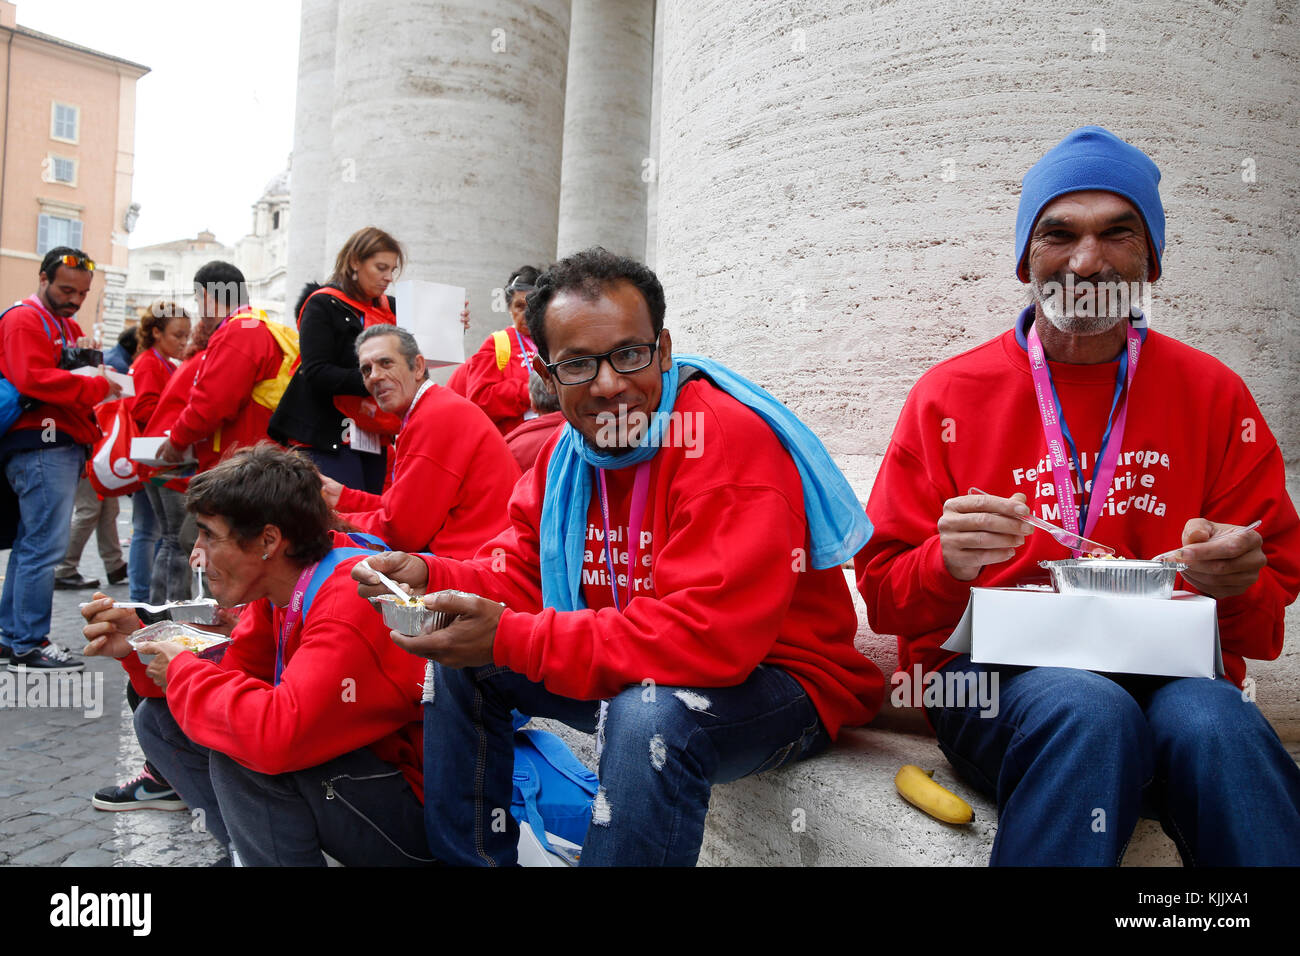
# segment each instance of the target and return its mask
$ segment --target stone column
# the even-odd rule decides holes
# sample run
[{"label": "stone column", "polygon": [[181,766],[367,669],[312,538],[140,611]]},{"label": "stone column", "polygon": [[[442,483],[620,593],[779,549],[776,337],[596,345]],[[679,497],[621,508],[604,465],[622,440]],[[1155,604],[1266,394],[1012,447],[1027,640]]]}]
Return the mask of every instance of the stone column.
[{"label": "stone column", "polygon": [[658,179],[662,72],[663,26],[665,4],[660,0],[655,1],[655,10],[651,91],[650,137],[648,154],[651,161],[649,182],[647,182],[646,209],[645,263],[651,268],[656,268],[658,235]]},{"label": "stone column", "polygon": [[405,276],[465,286],[469,294],[472,322],[466,349],[474,350],[488,333],[508,322],[500,289],[514,268],[525,263],[545,265],[555,254],[569,20],[569,0],[503,0],[489,5],[471,0],[396,0],[378,18],[369,0],[340,0],[335,67],[332,151],[326,253],[331,256],[355,229],[374,224],[392,233],[409,253]]},{"label": "stone column", "polygon": [[291,160],[290,189],[292,216],[289,226],[289,246],[286,270],[286,315],[293,308],[302,285],[308,281],[323,281],[328,273],[325,233],[328,190],[332,179],[340,173],[331,167],[331,119],[333,106],[335,49],[335,28],[338,12],[338,0],[302,0],[298,78],[295,112],[294,147]]},{"label": "stone column", "polygon": [[[1014,226],[1020,179],[1030,165],[1074,127],[1099,123],[1148,152],[1160,166],[1168,224],[1164,275],[1156,285],[1152,327],[1220,357],[1245,378],[1279,440],[1293,477],[1300,469],[1300,315],[1295,222],[1300,219],[1300,70],[1300,40],[1273,22],[1271,5],[1186,5],[1170,0],[1087,9],[1059,0],[970,5],[934,0],[841,0],[773,5],[762,0],[665,0],[658,208],[658,270],[665,283],[675,346],[720,357],[775,392],[815,428],[865,499],[907,392],[923,371],[1008,329],[1026,294],[1014,275]],[[1295,658],[1288,664],[1260,665],[1260,701],[1297,679]],[[1300,733],[1300,709],[1292,702],[1284,718],[1268,711],[1285,736]]]},{"label": "stone column", "polygon": [[649,163],[650,114],[655,0],[574,0],[564,121],[564,143],[557,252],[560,257],[597,243],[614,252],[642,259],[645,249],[647,182],[654,172]]}]

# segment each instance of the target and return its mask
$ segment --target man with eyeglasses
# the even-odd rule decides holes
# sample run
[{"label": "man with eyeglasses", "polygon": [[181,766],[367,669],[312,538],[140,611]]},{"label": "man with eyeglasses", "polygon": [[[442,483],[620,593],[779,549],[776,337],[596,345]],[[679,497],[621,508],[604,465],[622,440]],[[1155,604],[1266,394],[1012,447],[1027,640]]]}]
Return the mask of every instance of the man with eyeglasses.
[{"label": "man with eyeglasses", "polygon": [[327,503],[352,527],[377,536],[395,549],[434,552],[448,557],[469,558],[489,539],[508,526],[506,507],[520,470],[501,436],[467,400],[430,380],[416,340],[408,330],[380,323],[360,333],[354,342],[363,383],[381,409],[402,419],[396,440],[391,473],[382,496],[371,494],[322,475],[322,493]]},{"label": "man with eyeglasses", "polygon": [[535,417],[528,390],[529,370],[538,351],[529,332],[525,314],[527,296],[535,287],[538,270],[526,265],[512,273],[504,291],[512,323],[510,327],[492,333],[470,359],[456,370],[448,381],[448,388],[465,396],[486,413],[503,437],[527,420]]},{"label": "man with eyeglasses", "polygon": [[[0,456],[7,484],[1,489],[7,518],[17,530],[3,535],[13,542],[0,601],[0,652],[13,672],[81,670],[84,662],[72,659],[64,648],[49,640],[55,566],[67,550],[76,490],[90,446],[100,434],[90,409],[101,401],[120,394],[120,388],[105,377],[101,358],[75,319],[91,285],[96,264],[80,249],[59,246],[47,252],[40,266],[38,291],[0,316],[0,374],[14,391],[22,411],[0,441]],[[100,374],[77,375],[71,369],[97,367]]]},{"label": "man with eyeglasses", "polygon": [[[870,537],[870,525],[849,486],[815,436],[772,396],[720,365],[697,356],[674,356],[660,281],[642,264],[594,248],[562,260],[541,277],[527,304],[528,323],[540,355],[533,365],[559,400],[567,424],[547,445],[510,499],[511,528],[484,546],[472,562],[392,553],[370,559],[372,567],[427,593],[429,606],[458,616],[449,626],[413,638],[393,637],[402,647],[438,662],[426,698],[425,752],[426,820],[432,854],[452,864],[513,864],[518,830],[503,810],[511,804],[512,712],[557,719],[597,736],[600,784],[580,860],[585,865],[692,865],[699,854],[711,787],[812,755],[827,746],[843,726],[865,723],[880,705],[884,678],[854,647],[856,616],[840,564]],[[372,571],[353,571],[364,595],[378,594]]]}]

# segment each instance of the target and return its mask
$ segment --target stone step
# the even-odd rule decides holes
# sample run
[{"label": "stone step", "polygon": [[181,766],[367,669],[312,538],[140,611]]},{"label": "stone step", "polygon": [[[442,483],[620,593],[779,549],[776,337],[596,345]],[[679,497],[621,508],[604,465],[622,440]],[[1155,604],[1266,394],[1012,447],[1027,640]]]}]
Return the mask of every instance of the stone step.
[{"label": "stone step", "polygon": [[[713,788],[699,864],[716,866],[986,866],[996,832],[996,807],[958,777],[930,734],[897,730],[925,719],[915,713],[891,716],[892,728],[877,726],[844,730],[834,748],[806,761]],[[940,823],[906,802],[897,792],[892,779],[900,767],[910,763],[934,772],[934,779],[970,803],[976,815],[972,824],[959,826]],[[1143,819],[1138,824],[1123,861],[1123,866],[1181,866],[1179,855],[1156,821]],[[555,721],[537,720],[533,724],[559,734],[588,766],[595,767],[594,738]],[[1300,763],[1300,744],[1290,744],[1291,753]]]}]

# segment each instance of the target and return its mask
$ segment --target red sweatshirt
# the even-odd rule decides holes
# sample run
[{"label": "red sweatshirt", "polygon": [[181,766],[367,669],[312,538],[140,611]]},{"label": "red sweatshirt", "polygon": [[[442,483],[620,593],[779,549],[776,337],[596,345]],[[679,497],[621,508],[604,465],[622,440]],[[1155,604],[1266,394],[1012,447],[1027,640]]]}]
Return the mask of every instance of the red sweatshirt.
[{"label": "red sweatshirt", "polygon": [[[936,527],[945,500],[976,486],[1000,497],[1023,491],[1034,514],[1059,525],[1059,511],[1027,357],[1014,331],[936,366],[920,379],[907,399],[867,504],[876,532],[855,563],[873,630],[899,635],[899,668],[906,671],[917,661],[929,672],[957,656],[940,649],[963,613],[971,587],[1009,586],[1045,577],[1037,562],[1070,557],[1069,552],[1040,530],[1032,533],[1010,562],[985,567],[974,581],[958,581],[945,570]],[[1282,649],[1284,609],[1300,591],[1300,522],[1286,490],[1283,458],[1244,382],[1217,359],[1151,330],[1141,351],[1112,493],[1089,537],[1111,546],[1123,557],[1147,558],[1180,545],[1184,524],[1194,517],[1244,525],[1261,518],[1268,565],[1247,594],[1217,602],[1225,674],[1240,686],[1246,673],[1243,658],[1275,659]],[[1114,392],[1119,361],[1096,365],[1049,364],[1066,422],[1079,448],[1085,480],[1090,481]]]},{"label": "red sweatshirt", "polygon": [[[589,609],[563,613],[541,607],[538,530],[552,439],[529,474],[519,481],[510,503],[511,527],[466,563],[429,557],[429,591],[452,587],[489,597],[507,604],[495,636],[494,661],[568,698],[593,700],[612,696],[648,678],[664,686],[723,687],[740,685],[760,663],[783,668],[804,686],[832,738],[842,726],[867,723],[882,701],[883,679],[878,669],[855,650],[856,616],[841,568],[807,570],[807,531],[800,478],[793,462],[773,432],[756,414],[703,380],[693,380],[682,389],[675,407],[694,427],[676,447],[664,447],[652,458],[646,513],[635,556],[635,597],[621,612],[614,607],[603,556],[603,523],[596,493],[589,509],[583,594]],[[627,524],[635,467],[607,472],[614,561],[626,594]]]},{"label": "red sweatshirt", "polygon": [[[342,562],[319,588],[305,621],[287,639],[281,683],[273,685],[277,641],[284,612],[263,598],[247,606],[221,661],[207,661],[186,650],[168,664],[166,699],[171,712],[189,739],[225,754],[249,769],[268,774],[281,774],[313,767],[364,746],[400,770],[422,801],[422,715],[419,703],[423,685],[424,660],[399,649],[390,639],[382,618],[358,593],[349,575],[358,558]],[[135,653],[122,659],[135,690],[143,696],[163,696]],[[339,547],[351,544],[336,537]]]},{"label": "red sweatshirt", "polygon": [[[20,305],[8,310],[0,324],[0,375],[11,382],[20,394],[39,400],[41,404],[29,411],[22,412],[12,427],[14,431],[43,429],[47,419],[52,419],[58,431],[67,435],[77,444],[92,444],[101,433],[90,409],[108,396],[110,384],[103,376],[81,376],[58,368],[63,346],[75,347],[77,339],[84,334],[75,319],[45,316],[45,325],[39,311],[30,305]],[[46,331],[47,324],[53,337]]]},{"label": "red sweatshirt", "polygon": [[561,411],[555,411],[526,421],[513,430],[506,438],[506,444],[522,471],[526,471],[534,466],[541,450],[549,441],[555,432],[564,426],[565,420]]},{"label": "red sweatshirt", "polygon": [[201,351],[182,363],[164,385],[159,395],[155,406],[146,425],[142,427],[141,434],[145,436],[161,436],[169,433],[177,417],[188,404],[196,376],[201,366],[204,351]]},{"label": "red sweatshirt", "polygon": [[257,382],[276,377],[283,359],[283,352],[263,323],[245,316],[228,318],[213,334],[202,357],[187,405],[179,414],[171,430],[171,442],[179,449],[194,445],[199,472],[209,469],[230,449],[266,439],[271,410],[252,400],[251,393]]},{"label": "red sweatshirt", "polygon": [[503,368],[498,368],[495,339],[489,335],[478,351],[466,362],[463,381],[466,397],[484,411],[496,426],[503,437],[523,422],[524,413],[532,407],[528,389],[529,375],[521,360],[519,344],[515,328],[509,327],[506,331],[510,347],[510,357]]},{"label": "red sweatshirt", "polygon": [[342,519],[359,529],[378,536],[396,550],[428,551],[459,560],[472,557],[483,544],[508,526],[507,504],[520,472],[502,437],[470,402],[435,383],[425,390],[397,438],[392,480],[381,496],[344,486],[336,509]]},{"label": "red sweatshirt", "polygon": [[161,393],[176,372],[177,366],[164,356],[160,358],[155,349],[151,348],[140,354],[133,362],[130,372],[134,380],[135,394],[131,410],[131,414],[139,428],[145,429],[158,405]]}]

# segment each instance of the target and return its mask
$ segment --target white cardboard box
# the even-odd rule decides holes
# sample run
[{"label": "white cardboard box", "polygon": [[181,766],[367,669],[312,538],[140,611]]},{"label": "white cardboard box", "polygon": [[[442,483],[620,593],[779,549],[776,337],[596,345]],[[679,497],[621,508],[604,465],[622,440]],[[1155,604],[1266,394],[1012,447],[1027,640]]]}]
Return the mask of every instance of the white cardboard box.
[{"label": "white cardboard box", "polygon": [[169,468],[197,464],[197,460],[193,454],[192,448],[187,448],[184,453],[184,461],[177,463],[167,462],[157,457],[157,452],[162,443],[167,440],[167,436],[132,437],[129,456],[132,461],[152,467]]},{"label": "white cardboard box", "polygon": [[465,288],[420,280],[411,279],[393,283],[392,292],[397,303],[396,313],[397,325],[413,334],[427,363],[433,367],[457,364],[465,362],[464,333],[460,317],[465,301]]},{"label": "white cardboard box", "polygon": [[1105,672],[1184,677],[1223,676],[1215,600],[1204,596],[1178,591],[1172,599],[1067,595],[1047,591],[1007,588],[972,588],[970,600],[959,623],[943,648],[969,654],[975,662],[1033,666],[1057,666]]}]

